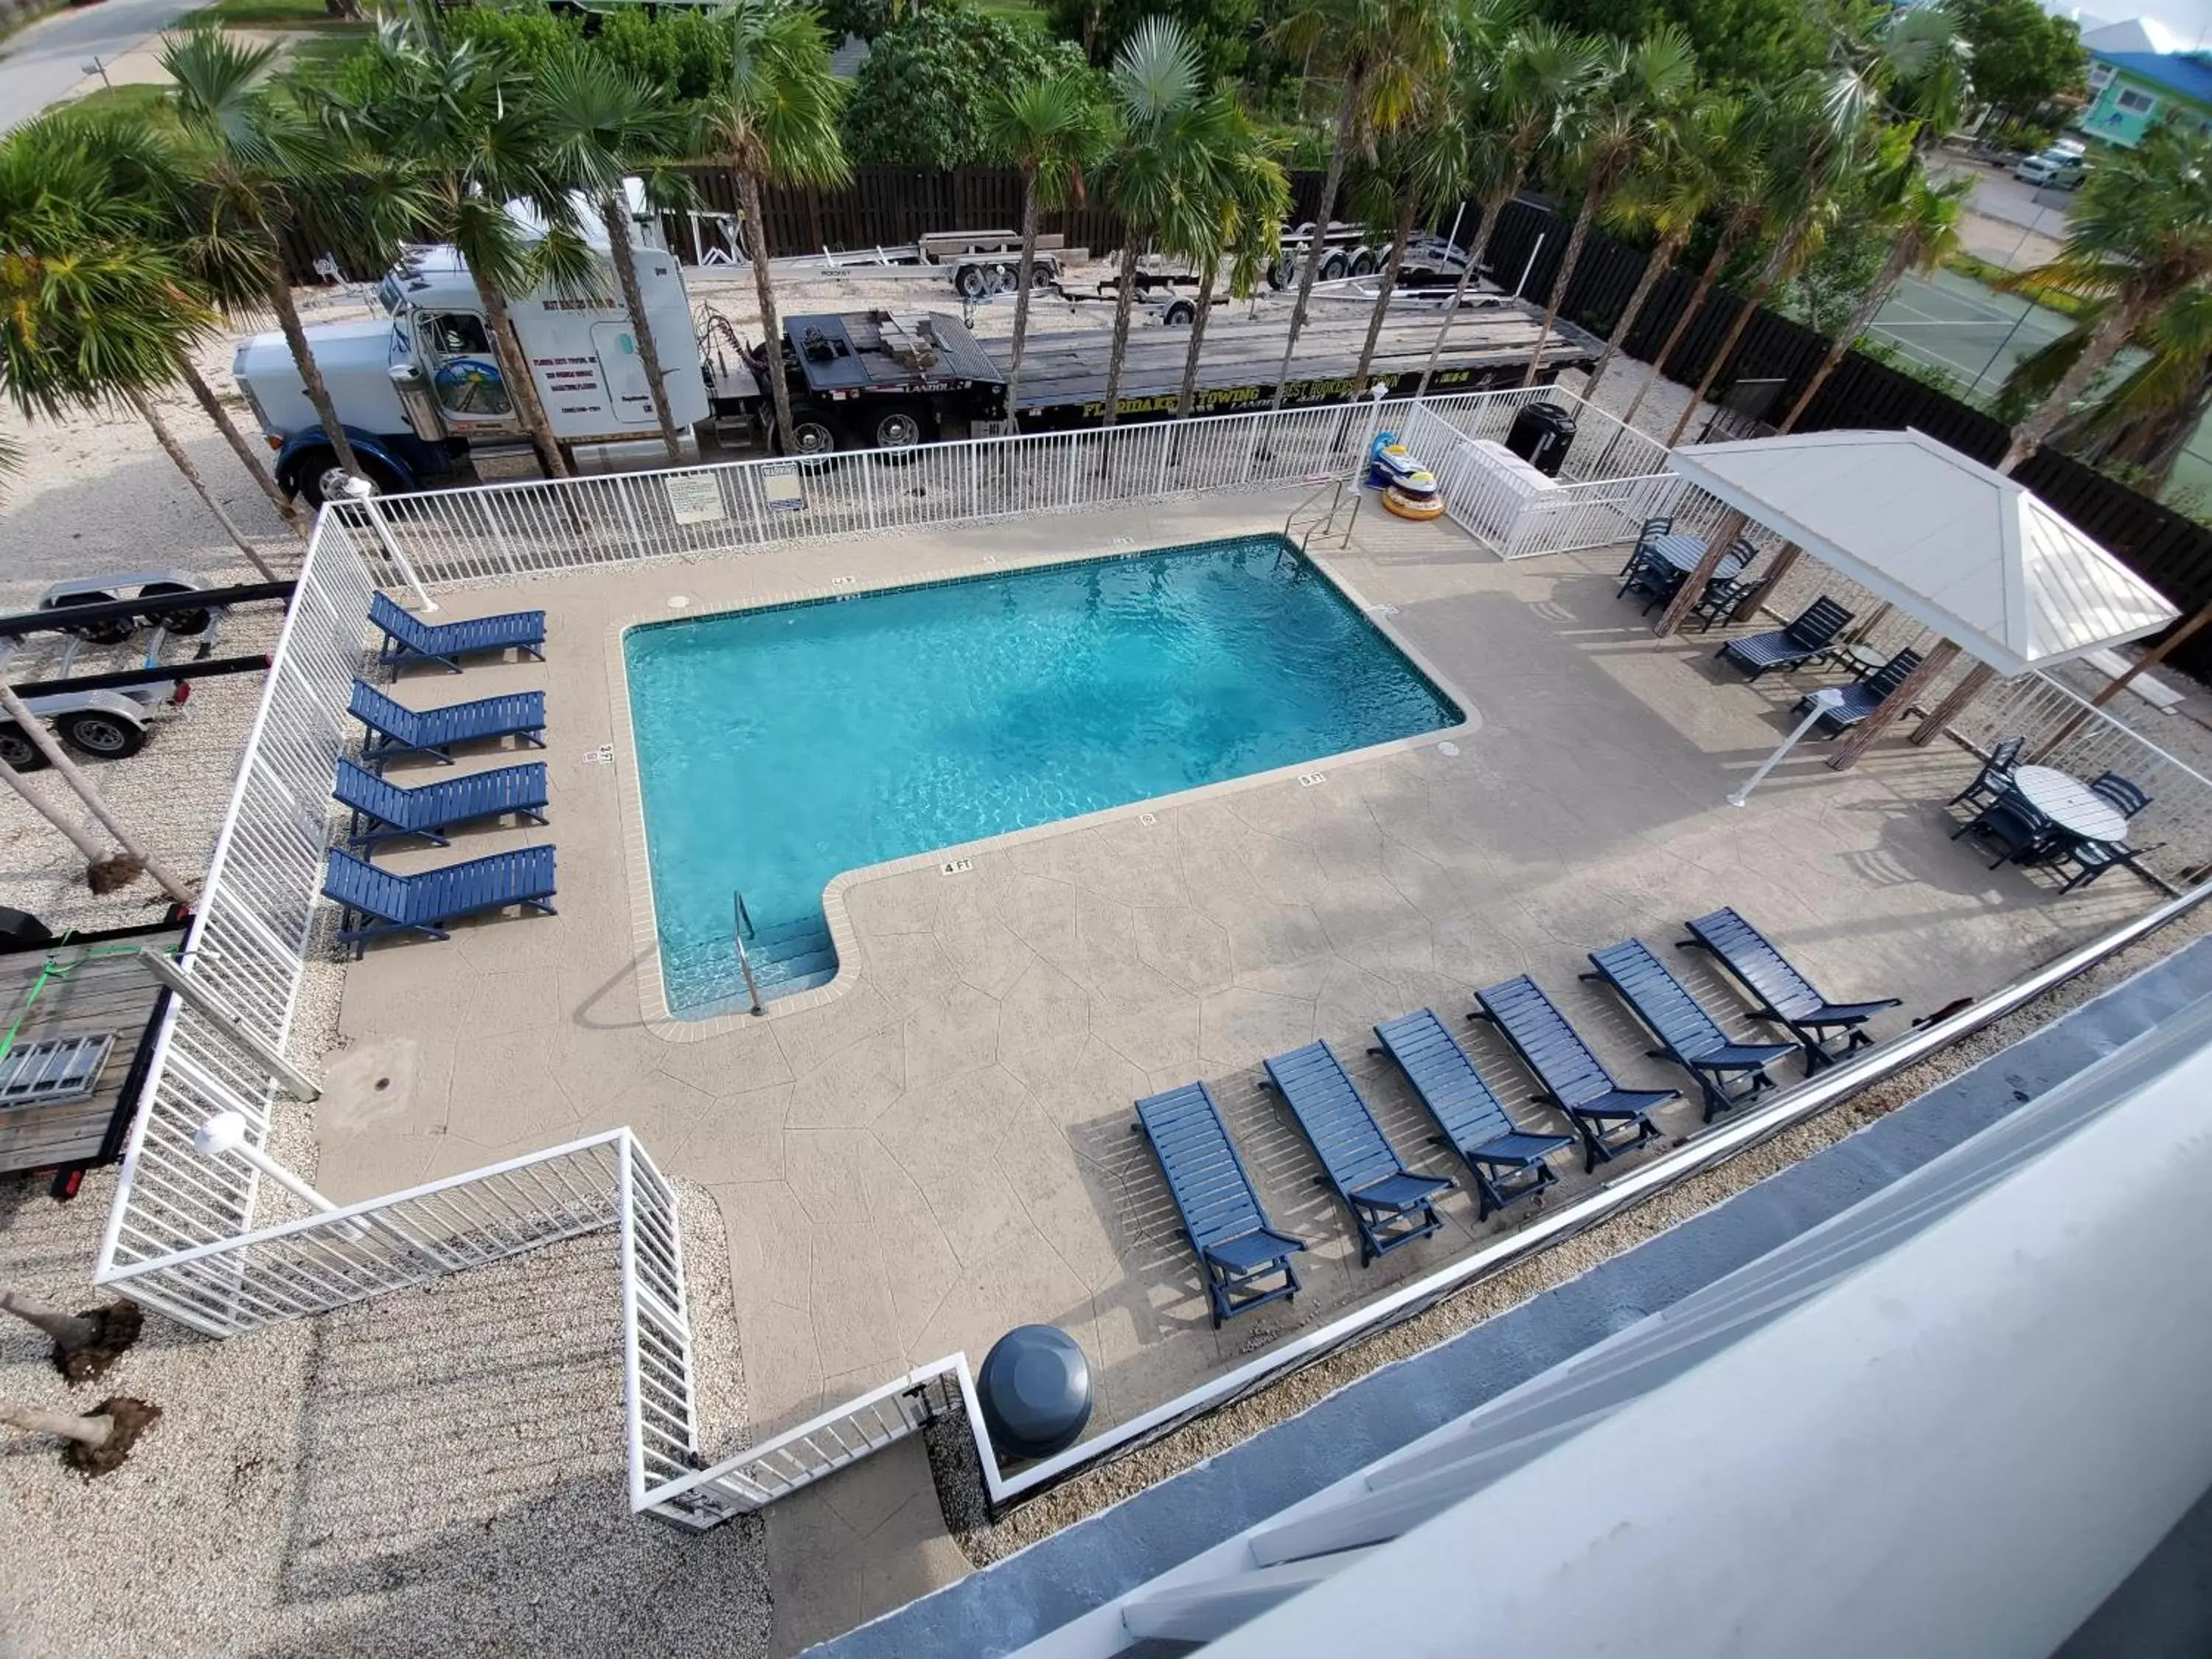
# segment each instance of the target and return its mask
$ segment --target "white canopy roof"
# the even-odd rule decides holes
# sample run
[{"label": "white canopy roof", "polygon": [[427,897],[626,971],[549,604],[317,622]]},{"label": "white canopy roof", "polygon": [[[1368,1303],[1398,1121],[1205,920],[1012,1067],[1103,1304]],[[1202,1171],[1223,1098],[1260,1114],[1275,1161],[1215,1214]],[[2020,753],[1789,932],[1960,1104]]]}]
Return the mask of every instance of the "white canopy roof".
[{"label": "white canopy roof", "polygon": [[1779,533],[2008,678],[2156,632],[2179,615],[2158,591],[2020,484],[1917,431],[1836,430],[1688,447],[1674,451],[1668,465],[1680,476]]}]

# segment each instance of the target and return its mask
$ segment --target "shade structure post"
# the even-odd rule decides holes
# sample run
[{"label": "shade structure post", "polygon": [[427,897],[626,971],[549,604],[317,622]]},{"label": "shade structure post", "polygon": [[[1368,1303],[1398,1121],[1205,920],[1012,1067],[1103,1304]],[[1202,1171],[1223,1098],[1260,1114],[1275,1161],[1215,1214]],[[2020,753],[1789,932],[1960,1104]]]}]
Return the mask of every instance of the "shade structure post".
[{"label": "shade structure post", "polygon": [[1937,641],[1924,659],[1863,721],[1844,736],[1828,765],[1837,771],[1849,769],[1875,741],[1915,702],[1924,690],[1949,668],[1960,653],[1960,646],[1948,639]]},{"label": "shade structure post", "polygon": [[1925,747],[1947,731],[1951,722],[1958,717],[1995,678],[1996,671],[1988,665],[1976,662],[1928,715],[1908,739],[1913,745]]},{"label": "shade structure post", "polygon": [[2108,683],[2091,700],[2092,707],[2102,707],[2108,703],[2140,675],[2158,664],[2208,625],[2212,625],[2212,605],[2207,605],[2169,634]]},{"label": "shade structure post", "polygon": [[1685,577],[1654,630],[1655,637],[1664,637],[1673,633],[1699,599],[1723,556],[1747,529],[1749,521],[1746,514],[1732,509],[1725,514],[1709,539],[1697,566]]}]

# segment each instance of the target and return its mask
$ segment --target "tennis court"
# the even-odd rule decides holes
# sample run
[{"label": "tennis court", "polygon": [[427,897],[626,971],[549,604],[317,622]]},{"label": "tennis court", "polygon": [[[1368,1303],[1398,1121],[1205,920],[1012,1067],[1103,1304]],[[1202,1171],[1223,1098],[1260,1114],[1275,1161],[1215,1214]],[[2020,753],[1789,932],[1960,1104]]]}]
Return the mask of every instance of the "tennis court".
[{"label": "tennis court", "polygon": [[2013,295],[2000,294],[1969,277],[1941,269],[1930,277],[1905,276],[1868,331],[1893,349],[1955,375],[1970,401],[1993,394],[2016,362],[2064,333],[2071,325],[2062,314]]}]

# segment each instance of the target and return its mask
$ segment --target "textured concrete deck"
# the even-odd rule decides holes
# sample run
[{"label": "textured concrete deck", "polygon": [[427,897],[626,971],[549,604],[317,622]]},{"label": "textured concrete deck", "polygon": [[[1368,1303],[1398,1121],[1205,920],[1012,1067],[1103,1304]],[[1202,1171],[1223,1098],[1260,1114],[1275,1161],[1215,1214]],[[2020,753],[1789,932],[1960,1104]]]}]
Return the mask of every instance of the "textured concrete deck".
[{"label": "textured concrete deck", "polygon": [[[1449,756],[1433,743],[1322,769],[1325,782],[1267,781],[979,845],[965,873],[891,867],[842,883],[848,946],[836,993],[815,1006],[670,1033],[643,1012],[634,896],[641,881],[619,699],[616,627],[684,596],[699,611],[962,569],[1277,528],[1295,494],[810,547],[447,595],[450,615],[546,606],[551,661],[408,678],[398,694],[418,706],[533,684],[550,690],[552,824],[526,835],[558,842],[562,915],[465,926],[450,944],[386,945],[348,971],[343,1030],[386,1060],[375,1103],[325,1103],[319,1185],[350,1200],[627,1122],[665,1171],[710,1184],[727,1218],[752,1421],[763,1437],[898,1371],[1036,1320],[1065,1326],[1092,1356],[1099,1425],[1122,1419],[1467,1248],[1477,1235],[1471,1199],[1453,1194],[1443,1232],[1363,1271],[1352,1231],[1285,1115],[1257,1087],[1261,1058],[1322,1036],[1336,1045],[1409,1164],[1463,1179],[1402,1083],[1364,1052],[1372,1022],[1426,1003],[1457,1025],[1474,988],[1526,971],[1547,988],[1628,1084],[1682,1084],[1597,988],[1576,982],[1586,951],[1632,933],[1663,945],[1686,916],[1732,903],[1761,924],[1833,996],[1902,995],[1890,1024],[2003,981],[2148,904],[2148,890],[2123,874],[2068,898],[1951,842],[1942,804],[1973,772],[1963,750],[1887,740],[1852,774],[1832,774],[1816,745],[1791,758],[1741,811],[1723,798],[1773,746],[1803,681],[1747,684],[1710,662],[1714,639],[1657,642],[1613,591],[1617,552],[1500,564],[1452,528],[1364,516],[1353,546],[1321,559],[1448,681],[1473,720]],[[1194,1262],[1129,1111],[1132,1097],[1200,1077],[1212,1082],[1277,1225],[1308,1239],[1305,1295],[1212,1331]],[[1508,1098],[1526,1098],[1522,1074],[1484,1027],[1460,1026],[1476,1060]],[[389,860],[406,868],[519,843],[526,832],[495,830]],[[1718,1009],[1741,1005],[1696,959],[1668,954]],[[1697,1125],[1686,1103],[1665,1115],[1678,1133]]]}]

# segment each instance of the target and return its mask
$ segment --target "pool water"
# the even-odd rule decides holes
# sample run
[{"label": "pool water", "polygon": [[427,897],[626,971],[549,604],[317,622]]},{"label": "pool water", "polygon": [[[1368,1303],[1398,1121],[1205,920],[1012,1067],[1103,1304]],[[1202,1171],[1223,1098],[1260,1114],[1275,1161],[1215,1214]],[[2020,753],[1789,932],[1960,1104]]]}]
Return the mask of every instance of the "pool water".
[{"label": "pool water", "polygon": [[836,966],[821,905],[826,883],[848,870],[1456,725],[1461,712],[1286,541],[1258,537],[639,627],[624,641],[666,1000],[672,1012],[696,1017],[730,1007],[744,994],[732,941],[734,893],[742,890],[754,930],[747,943],[765,994],[781,994],[826,981]]}]

